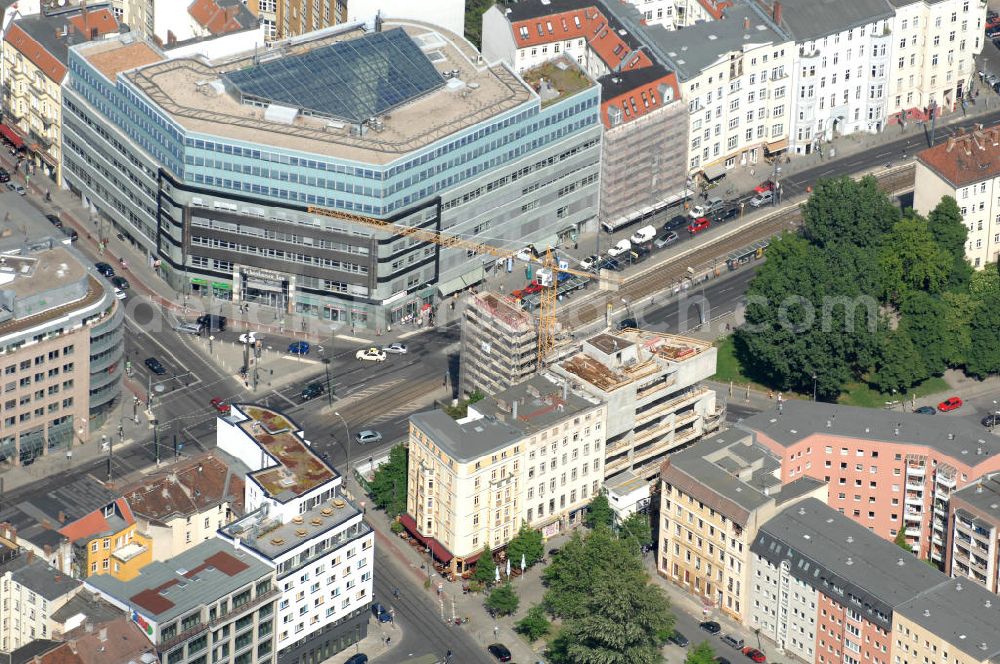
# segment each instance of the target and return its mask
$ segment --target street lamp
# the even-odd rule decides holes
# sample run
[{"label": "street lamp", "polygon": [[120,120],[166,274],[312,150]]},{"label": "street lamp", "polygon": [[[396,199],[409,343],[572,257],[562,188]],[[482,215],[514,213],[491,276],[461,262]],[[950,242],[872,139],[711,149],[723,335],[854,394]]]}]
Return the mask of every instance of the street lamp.
[{"label": "street lamp", "polygon": [[815,372],[812,374],[813,384],[813,401],[816,402],[817,400],[817,375]]},{"label": "street lamp", "polygon": [[340,419],[345,428],[347,443],[346,441],[347,462],[347,466],[345,475],[349,477],[351,465],[351,440],[349,427],[346,421],[339,412],[334,412],[334,415]]}]

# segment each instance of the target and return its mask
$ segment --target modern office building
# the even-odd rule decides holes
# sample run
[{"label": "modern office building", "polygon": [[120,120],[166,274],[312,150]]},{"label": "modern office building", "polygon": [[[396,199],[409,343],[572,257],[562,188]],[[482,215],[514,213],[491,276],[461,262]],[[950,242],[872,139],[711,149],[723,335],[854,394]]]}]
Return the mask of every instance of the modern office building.
[{"label": "modern office building", "polygon": [[224,661],[242,664],[274,664],[275,658],[276,602],[280,594],[275,585],[274,569],[259,560],[249,552],[215,537],[167,561],[150,563],[135,579],[124,581],[105,575],[89,578],[85,586],[127,613],[154,646],[158,664],[195,664],[199,662]]},{"label": "modern office building", "polygon": [[[747,625],[774,640],[782,650],[817,664],[860,662],[886,664],[896,661],[894,613],[908,602],[918,602],[934,587],[949,583],[946,576],[817,499],[809,499],[779,513],[762,524],[750,547],[752,574],[752,607]],[[953,661],[933,657],[925,662]]]},{"label": "modern office building", "polygon": [[82,583],[52,567],[32,553],[9,548],[4,546],[0,552],[0,641],[0,651],[8,653],[37,639],[49,639],[55,637],[51,627],[51,615],[62,607],[80,591]]},{"label": "modern office building", "polygon": [[780,461],[765,448],[753,443],[751,434],[738,429],[730,429],[708,437],[685,450],[672,454],[663,462],[660,475],[660,520],[657,563],[658,574],[698,597],[706,608],[713,608],[740,622],[745,622],[750,610],[750,546],[762,524],[777,513],[809,497],[825,498],[827,486],[809,477],[783,486],[779,477]]},{"label": "modern office building", "polygon": [[373,592],[374,532],[363,519],[362,510],[345,498],[341,475],[314,451],[303,433],[288,416],[262,406],[235,404],[229,416],[218,418],[217,440],[219,449],[246,463],[250,472],[246,475],[244,498],[246,516],[222,528],[218,535],[273,570],[280,595],[277,600],[275,646],[277,664],[322,661],[365,638]]},{"label": "modern office building", "polygon": [[635,330],[617,332],[602,332],[582,342],[581,350],[567,359],[552,364],[550,370],[608,406],[604,473],[607,477],[628,469],[647,480],[656,477],[667,454],[688,445],[706,433],[719,428],[723,411],[717,407],[715,392],[698,384],[715,373],[716,349],[709,343],[686,337]]},{"label": "modern office building", "polygon": [[568,383],[544,373],[470,405],[467,416],[457,421],[440,409],[416,414],[410,417],[407,510],[401,521],[416,537],[427,544],[435,558],[460,573],[470,568],[487,545],[495,551],[506,545],[525,523],[549,537],[580,524],[588,502],[600,492],[604,478],[603,469],[606,408],[597,399],[570,389]]},{"label": "modern office building", "polygon": [[34,168],[33,172],[51,178],[53,188],[61,182],[61,88],[67,73],[68,48],[73,43],[102,38],[106,35],[119,33],[119,25],[108,3],[95,3],[89,7],[66,6],[46,7],[44,12],[17,18],[4,30],[2,45],[2,101],[4,124],[0,132],[17,147],[23,148]]},{"label": "modern office building", "polygon": [[142,480],[122,488],[121,492],[135,516],[139,528],[150,539],[153,560],[167,560],[201,542],[216,536],[216,531],[243,514],[244,484],[243,477],[216,453],[209,453],[172,467],[169,471],[151,474]]},{"label": "modern office building", "polygon": [[[184,47],[164,52],[128,36],[73,48],[64,105],[64,159],[68,185],[90,207],[157,260],[162,276],[177,289],[214,298],[248,301],[342,325],[385,328],[433,301],[480,282],[495,258],[397,236],[370,226],[309,211],[315,207],[475,238],[515,249],[533,241],[568,234],[594,222],[599,174],[599,88],[579,70],[568,69],[541,94],[506,66],[484,64],[469,43],[439,27],[416,23],[376,23],[349,24],[278,42],[263,50],[194,56]],[[332,83],[320,89],[303,88],[300,81],[323,76]]]},{"label": "modern office building", "polygon": [[537,331],[535,317],[522,309],[514,299],[486,291],[469,296],[463,303],[461,330],[460,394],[467,395],[477,391],[483,394],[495,394],[530,377],[537,369]]},{"label": "modern office building", "polygon": [[90,441],[90,431],[104,421],[120,394],[120,379],[123,373],[123,312],[109,285],[75,251],[64,245],[69,241],[20,195],[0,192],[0,208],[18,221],[17,229],[10,223],[0,232],[0,361],[5,386],[0,417],[0,459],[15,464],[31,463],[35,458]]},{"label": "modern office building", "polygon": [[901,529],[918,555],[943,565],[947,555],[949,501],[952,493],[983,476],[1000,471],[1000,448],[979,425],[959,418],[931,418],[916,414],[786,399],[781,408],[748,417],[740,426],[755,433],[757,442],[781,459],[781,479],[787,483],[806,475],[829,483],[829,505],[887,540],[893,540]]},{"label": "modern office building", "polygon": [[953,577],[977,583],[993,593],[1000,593],[1000,475],[988,475],[953,493],[950,498],[949,505],[947,558],[945,562],[945,570]]},{"label": "modern office building", "polygon": [[942,197],[949,196],[956,200],[968,231],[966,242],[966,257],[975,268],[980,269],[990,264],[995,264],[1000,256],[1000,159],[1000,124],[986,129],[979,129],[949,137],[946,142],[917,153],[914,198],[914,209],[925,216],[938,205]]}]

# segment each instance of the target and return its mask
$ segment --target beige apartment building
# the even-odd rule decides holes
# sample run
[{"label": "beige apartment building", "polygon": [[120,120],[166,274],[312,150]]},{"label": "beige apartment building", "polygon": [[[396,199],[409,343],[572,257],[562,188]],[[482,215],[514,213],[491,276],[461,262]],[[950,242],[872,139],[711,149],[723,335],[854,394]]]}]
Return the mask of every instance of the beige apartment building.
[{"label": "beige apartment building", "polygon": [[753,442],[752,434],[738,429],[731,429],[709,437],[686,450],[673,454],[663,463],[660,478],[660,540],[657,544],[657,567],[659,574],[698,597],[706,608],[717,609],[734,620],[745,623],[750,607],[751,545],[760,526],[779,511],[808,497],[826,498],[826,484],[811,478],[803,478],[783,487],[780,477],[781,461],[763,447]]},{"label": "beige apartment building", "polygon": [[948,511],[947,538],[948,547],[945,569],[952,577],[964,579],[977,583],[993,593],[1000,593],[1000,474],[993,474],[981,478],[977,481],[951,494],[947,507]]},{"label": "beige apartment building", "polygon": [[994,594],[969,581],[955,579],[939,584],[896,607],[893,612],[891,658],[892,664],[993,664],[1000,660],[1000,604]]},{"label": "beige apartment building", "polygon": [[468,568],[487,545],[494,550],[504,547],[525,523],[549,537],[579,524],[587,504],[603,487],[606,407],[596,399],[570,389],[567,383],[549,375],[539,375],[469,406],[468,416],[456,421],[439,409],[410,417],[407,513],[401,521],[414,535],[426,543],[438,560],[459,573]]},{"label": "beige apartment building", "polygon": [[[0,194],[0,207],[19,219],[29,238],[5,228],[0,234],[0,353],[3,392],[0,401],[0,463],[27,464],[40,456],[60,452],[89,441],[91,428],[102,421],[121,392],[120,379],[123,372],[123,313],[108,284],[82,264],[76,254],[52,238],[53,227],[21,198],[12,192]],[[47,236],[35,231],[37,227],[49,231]]]},{"label": "beige apartment building", "polygon": [[602,332],[582,342],[581,350],[573,356],[550,366],[551,371],[607,405],[607,443],[604,472],[606,477],[628,469],[648,481],[658,475],[660,465],[668,453],[678,450],[719,427],[723,412],[717,405],[715,392],[699,384],[715,373],[717,353],[713,345],[697,339],[632,329],[618,332]]},{"label": "beige apartment building", "polygon": [[53,638],[55,625],[50,616],[79,593],[82,582],[58,571],[32,553],[1,546],[0,551],[0,652],[9,653],[36,640]]}]

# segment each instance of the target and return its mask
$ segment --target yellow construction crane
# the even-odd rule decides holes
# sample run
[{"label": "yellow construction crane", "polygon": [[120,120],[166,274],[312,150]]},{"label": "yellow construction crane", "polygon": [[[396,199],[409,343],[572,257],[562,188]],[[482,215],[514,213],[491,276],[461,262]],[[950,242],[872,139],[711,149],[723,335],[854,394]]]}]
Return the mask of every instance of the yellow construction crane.
[{"label": "yellow construction crane", "polygon": [[[365,226],[375,230],[388,231],[396,235],[413,238],[423,242],[433,243],[444,248],[464,249],[475,253],[491,255],[503,260],[513,257],[519,250],[504,249],[444,232],[402,225],[367,216],[320,207],[308,207],[307,212]],[[558,298],[558,273],[565,273],[590,279],[594,277],[592,273],[560,267],[550,249],[541,257],[531,257],[527,260],[549,270],[551,284],[545,284],[540,294],[537,349],[538,367],[542,369],[545,358],[554,345],[557,319],[556,311]],[[611,281],[602,277],[598,284],[603,289],[612,288]]]}]

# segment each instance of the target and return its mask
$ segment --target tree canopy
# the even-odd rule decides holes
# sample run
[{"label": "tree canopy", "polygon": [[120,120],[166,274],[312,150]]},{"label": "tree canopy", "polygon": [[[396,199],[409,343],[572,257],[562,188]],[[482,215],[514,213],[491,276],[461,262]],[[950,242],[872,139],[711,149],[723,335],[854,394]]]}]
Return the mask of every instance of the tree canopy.
[{"label": "tree canopy", "polygon": [[703,641],[689,651],[685,660],[685,664],[715,664],[715,653],[708,641]]},{"label": "tree canopy", "polygon": [[594,497],[588,505],[587,511],[585,516],[584,523],[590,528],[594,528],[601,525],[609,527],[613,524],[614,514],[606,496],[602,494]]},{"label": "tree canopy", "polygon": [[507,554],[513,567],[519,568],[523,557],[528,568],[544,557],[544,540],[540,532],[532,528],[525,523],[507,546]]},{"label": "tree canopy", "polygon": [[486,600],[485,605],[495,613],[501,616],[505,616],[510,615],[516,612],[519,604],[519,599],[510,582],[495,587],[490,593]]},{"label": "tree canopy", "polygon": [[394,517],[406,511],[408,453],[404,445],[397,445],[391,448],[388,462],[378,467],[371,483],[371,492],[373,501],[378,508],[385,510],[389,516]]},{"label": "tree canopy", "polygon": [[495,583],[496,579],[496,566],[491,548],[487,545],[477,560],[475,568],[473,572],[473,579],[487,585]]}]

